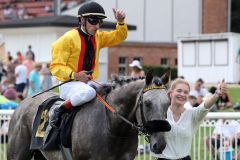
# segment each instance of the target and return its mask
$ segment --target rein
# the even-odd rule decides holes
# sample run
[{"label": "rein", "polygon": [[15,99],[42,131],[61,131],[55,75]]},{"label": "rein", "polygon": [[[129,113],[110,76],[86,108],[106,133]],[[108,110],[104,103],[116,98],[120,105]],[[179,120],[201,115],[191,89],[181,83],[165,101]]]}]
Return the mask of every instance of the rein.
[{"label": "rein", "polygon": [[117,112],[111,105],[109,105],[98,93],[96,94],[98,99],[104,104],[104,106],[117,116],[117,117],[121,119],[128,124],[133,128],[137,129],[138,131],[142,133],[147,135],[147,133],[144,133],[144,131],[142,127],[138,126],[137,126],[124,117],[118,113]]}]

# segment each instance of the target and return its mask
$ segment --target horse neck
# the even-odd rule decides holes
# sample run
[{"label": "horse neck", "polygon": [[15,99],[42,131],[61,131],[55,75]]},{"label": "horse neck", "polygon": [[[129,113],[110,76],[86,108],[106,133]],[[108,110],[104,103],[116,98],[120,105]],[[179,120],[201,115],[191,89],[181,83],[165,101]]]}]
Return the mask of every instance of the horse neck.
[{"label": "horse neck", "polygon": [[[142,89],[144,87],[145,81],[143,80],[137,80],[139,81],[132,82],[121,87],[113,91],[113,93],[111,93],[111,98],[110,102],[119,114],[126,118],[128,118],[129,115],[134,109],[137,97],[139,93]],[[124,132],[129,131],[125,128],[131,126],[129,125],[118,117],[117,117],[113,114],[109,114],[110,125],[111,129],[113,132],[115,131],[120,134],[121,130]],[[131,121],[132,121],[132,119],[128,119]]]}]

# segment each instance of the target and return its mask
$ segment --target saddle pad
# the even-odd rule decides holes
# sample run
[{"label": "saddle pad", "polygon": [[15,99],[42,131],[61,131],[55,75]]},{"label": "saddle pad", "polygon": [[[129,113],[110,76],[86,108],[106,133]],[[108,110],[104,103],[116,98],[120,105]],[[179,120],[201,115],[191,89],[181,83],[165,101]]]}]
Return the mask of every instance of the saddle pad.
[{"label": "saddle pad", "polygon": [[[49,98],[45,101],[38,107],[38,111],[37,112],[34,120],[32,133],[30,149],[32,150],[37,149],[43,149],[44,147],[44,138],[46,129],[48,125],[48,112],[52,106],[56,101],[64,101],[58,96],[54,96],[50,98]],[[56,146],[52,149],[58,149],[58,144],[56,144]],[[59,140],[59,137],[58,138]]]},{"label": "saddle pad", "polygon": [[54,104],[55,102],[59,101],[63,101],[59,96],[55,96],[48,99],[39,106],[36,116],[34,120],[32,134],[30,149],[33,150],[39,149],[46,150],[60,150],[59,145],[61,145],[67,148],[71,148],[71,132],[73,121],[77,113],[81,108],[80,106],[76,107],[74,107],[63,115],[62,117],[62,121],[61,125],[59,129],[53,128],[51,128],[48,132],[47,130],[49,122],[48,121],[48,112]]}]

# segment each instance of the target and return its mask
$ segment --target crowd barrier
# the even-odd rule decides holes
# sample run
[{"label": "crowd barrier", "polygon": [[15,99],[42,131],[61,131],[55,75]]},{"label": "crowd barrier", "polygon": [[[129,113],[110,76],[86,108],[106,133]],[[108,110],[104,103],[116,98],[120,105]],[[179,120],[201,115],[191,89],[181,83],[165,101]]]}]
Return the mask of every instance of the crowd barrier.
[{"label": "crowd barrier", "polygon": [[[192,160],[218,160],[216,159],[225,160],[235,160],[239,159],[238,154],[239,147],[237,144],[237,139],[236,135],[234,139],[235,141],[235,145],[232,144],[232,142],[226,144],[223,135],[220,135],[220,146],[217,150],[216,146],[214,149],[210,147],[208,149],[207,146],[208,141],[206,137],[211,137],[214,129],[216,126],[219,119],[225,119],[224,125],[229,125],[231,120],[236,120],[237,122],[240,118],[240,112],[210,112],[206,117],[197,132],[193,139],[191,154]],[[9,122],[12,114],[15,111],[11,110],[0,110],[0,120],[1,124],[0,131],[1,138],[0,140],[1,144],[0,149],[0,160],[6,160],[7,144],[7,131]],[[138,154],[134,160],[155,160],[150,151],[149,144],[145,141],[143,136],[139,136]],[[217,144],[217,141],[212,143]]]},{"label": "crowd barrier", "polygon": [[0,129],[0,133],[1,137],[0,142],[0,160],[7,160],[6,156],[7,150],[7,143],[8,137],[7,135],[9,122],[10,122],[11,115],[13,114],[14,110],[0,110],[0,125],[1,123]]}]

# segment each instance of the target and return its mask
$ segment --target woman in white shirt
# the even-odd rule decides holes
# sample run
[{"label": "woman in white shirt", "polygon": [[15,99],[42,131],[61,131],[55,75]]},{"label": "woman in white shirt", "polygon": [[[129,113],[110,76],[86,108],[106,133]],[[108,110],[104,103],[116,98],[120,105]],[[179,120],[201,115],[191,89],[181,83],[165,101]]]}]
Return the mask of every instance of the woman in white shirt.
[{"label": "woman in white shirt", "polygon": [[190,85],[186,80],[182,79],[177,79],[173,81],[169,90],[169,95],[171,103],[167,112],[167,119],[171,125],[171,131],[165,133],[165,139],[167,144],[161,155],[159,154],[154,155],[160,160],[174,160],[178,159],[185,160],[191,160],[190,154],[192,139],[201,122],[208,112],[211,106],[218,100],[219,96],[227,93],[227,87],[223,80],[218,86],[218,88],[216,92],[197,107],[191,109],[185,110],[184,105],[188,100],[190,89]]}]

